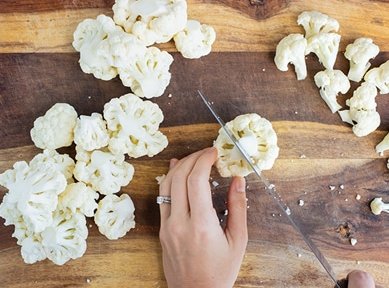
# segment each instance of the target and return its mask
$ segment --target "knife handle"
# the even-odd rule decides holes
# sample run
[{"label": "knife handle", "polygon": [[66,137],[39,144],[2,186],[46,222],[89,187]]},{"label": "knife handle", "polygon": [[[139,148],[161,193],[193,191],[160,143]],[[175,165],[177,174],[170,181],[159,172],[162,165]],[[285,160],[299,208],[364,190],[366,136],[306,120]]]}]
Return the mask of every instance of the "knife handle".
[{"label": "knife handle", "polygon": [[348,286],[348,280],[346,279],[342,279],[340,280],[339,281],[338,279],[337,284],[334,288],[340,288],[338,287],[343,288],[347,288]]}]

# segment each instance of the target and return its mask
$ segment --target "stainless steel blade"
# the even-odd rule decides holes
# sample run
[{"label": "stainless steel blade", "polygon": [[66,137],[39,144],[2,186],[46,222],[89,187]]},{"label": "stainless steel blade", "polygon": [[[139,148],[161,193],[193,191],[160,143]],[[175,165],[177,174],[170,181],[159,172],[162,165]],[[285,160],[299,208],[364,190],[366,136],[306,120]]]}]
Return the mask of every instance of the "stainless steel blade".
[{"label": "stainless steel blade", "polygon": [[240,152],[256,175],[260,180],[263,184],[270,197],[275,200],[277,205],[288,220],[305,242],[311,250],[318,260],[324,269],[328,274],[335,284],[335,287],[342,288],[337,279],[333,270],[328,262],[324,256],[314,243],[307,237],[303,234],[301,230],[292,218],[288,212],[287,205],[283,205],[281,200],[274,191],[273,185],[270,185],[268,179],[262,177],[261,173],[248,154],[245,150],[239,143],[237,138],[228,128],[225,123],[222,119],[216,112],[213,108],[211,103],[207,100],[200,90],[198,90],[198,93],[205,104],[211,112],[235,146]]}]

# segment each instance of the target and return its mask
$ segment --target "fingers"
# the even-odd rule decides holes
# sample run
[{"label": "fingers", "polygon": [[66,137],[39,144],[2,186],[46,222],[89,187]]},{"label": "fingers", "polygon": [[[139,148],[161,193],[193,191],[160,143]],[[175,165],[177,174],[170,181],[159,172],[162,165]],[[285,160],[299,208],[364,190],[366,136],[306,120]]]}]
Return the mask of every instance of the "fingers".
[{"label": "fingers", "polygon": [[348,287],[351,288],[376,288],[374,281],[370,274],[367,273],[362,271],[357,270],[353,270],[355,271],[350,272],[347,277],[348,279]]},{"label": "fingers", "polygon": [[228,214],[226,230],[226,235],[229,242],[234,245],[240,245],[245,248],[247,244],[248,239],[247,224],[247,204],[245,188],[245,179],[241,177],[235,177],[232,181],[229,188],[227,202]]},{"label": "fingers", "polygon": [[[163,222],[169,217],[171,208],[170,205],[171,204],[161,204],[159,208],[160,208],[161,223]],[[167,188],[165,185],[164,187],[161,183],[160,188],[159,195],[164,196],[171,196],[170,193],[170,188]],[[177,159],[171,159],[170,162],[169,167],[169,171],[175,166],[178,161]]]}]

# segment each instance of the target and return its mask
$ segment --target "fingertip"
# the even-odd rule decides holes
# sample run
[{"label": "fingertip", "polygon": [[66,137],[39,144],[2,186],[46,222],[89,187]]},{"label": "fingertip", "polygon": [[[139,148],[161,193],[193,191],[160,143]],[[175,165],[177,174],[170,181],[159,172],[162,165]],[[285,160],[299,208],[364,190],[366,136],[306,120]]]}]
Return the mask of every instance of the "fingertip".
[{"label": "fingertip", "polygon": [[169,170],[173,168],[177,163],[179,160],[175,158],[172,158],[169,163]]},{"label": "fingertip", "polygon": [[370,274],[366,272],[359,270],[354,270],[349,273],[347,277],[348,281],[348,287],[353,288],[374,288],[376,287],[374,281],[374,280]]}]

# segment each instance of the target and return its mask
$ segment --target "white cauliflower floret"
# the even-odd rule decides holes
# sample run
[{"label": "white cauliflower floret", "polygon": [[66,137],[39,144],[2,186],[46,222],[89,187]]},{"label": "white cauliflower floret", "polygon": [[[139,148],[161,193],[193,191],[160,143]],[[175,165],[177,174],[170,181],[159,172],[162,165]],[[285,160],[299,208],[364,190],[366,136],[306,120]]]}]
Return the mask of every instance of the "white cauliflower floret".
[{"label": "white cauliflower floret", "polygon": [[387,61],[378,67],[377,67],[370,70],[366,73],[364,79],[365,81],[373,84],[379,89],[380,93],[381,94],[385,94],[389,93],[389,61]]},{"label": "white cauliflower floret", "polygon": [[383,139],[382,141],[377,144],[375,148],[376,152],[382,155],[383,155],[383,154],[385,150],[389,149],[389,132]]},{"label": "white cauliflower floret", "polygon": [[322,98],[326,103],[330,109],[333,114],[340,109],[341,105],[337,101],[338,92],[343,94],[347,93],[350,88],[350,84],[349,80],[345,74],[340,70],[325,70],[319,72],[314,76],[314,80],[317,87],[320,88],[320,94]]},{"label": "white cauliflower floret", "polygon": [[46,112],[44,116],[38,117],[34,122],[34,126],[30,132],[32,140],[37,147],[43,149],[57,149],[61,147],[66,147],[71,145],[73,141],[74,135],[73,131],[77,121],[77,113],[71,105],[64,103],[56,103]]},{"label": "white cauliflower floret", "polygon": [[159,131],[159,125],[163,120],[163,114],[158,105],[147,100],[145,101],[133,94],[129,93],[118,98],[114,98],[104,106],[104,117],[107,122],[108,128],[111,132],[111,138],[108,146],[110,151],[115,154],[127,154],[131,157],[137,158],[146,155],[151,157],[157,154],[167,147],[168,143],[167,137]]},{"label": "white cauliflower floret", "polygon": [[307,47],[305,52],[307,56],[311,52],[315,54],[326,69],[332,70],[336,60],[341,36],[335,33],[320,33],[310,37],[307,41]]},{"label": "white cauliflower floret", "polygon": [[166,51],[162,51],[156,47],[150,47],[141,51],[145,52],[132,62],[122,62],[117,68],[119,72],[119,76],[124,86],[130,87],[133,93],[140,97],[151,98],[161,96],[170,82],[171,74],[169,71],[171,65],[173,61],[173,57]]},{"label": "white cauliflower floret", "polygon": [[119,238],[125,236],[127,232],[131,229],[135,227],[135,214],[134,216],[135,209],[134,205],[130,197],[126,194],[122,194],[120,197],[114,194],[111,194],[106,196],[99,202],[97,210],[94,217],[95,222],[98,227],[99,231],[109,239],[114,240]]},{"label": "white cauliflower floret", "polygon": [[377,103],[376,105],[375,98],[377,95],[377,91],[376,87],[372,84],[367,82],[363,82],[354,92],[351,98],[346,100],[346,104],[351,108],[348,110],[338,111],[343,121],[347,122],[353,125],[353,131],[356,136],[360,137],[365,136],[376,130],[380,124],[380,116],[376,109]]},{"label": "white cauliflower floret", "polygon": [[95,19],[86,19],[78,25],[73,35],[74,40],[72,44],[76,51],[80,52],[80,58],[79,63],[81,68],[84,73],[92,73],[96,78],[104,80],[110,80],[116,77],[118,73],[116,68],[113,65],[113,58],[109,51],[109,44],[107,38],[108,34],[123,30],[118,25],[117,27],[111,17],[100,15]]},{"label": "white cauliflower floret", "polygon": [[58,265],[62,265],[71,259],[82,257],[86,250],[86,239],[88,235],[88,230],[86,226],[86,218],[82,213],[78,212],[71,213],[69,210],[64,211],[59,209],[54,211],[52,224],[41,233],[42,240],[42,244],[45,250],[48,259]]},{"label": "white cauliflower floret", "polygon": [[73,213],[79,212],[83,213],[86,217],[93,217],[94,212],[97,208],[97,204],[96,200],[99,198],[99,194],[86,184],[82,182],[78,182],[74,183],[68,185],[64,191],[59,195],[58,206],[59,209],[64,210],[69,209]]},{"label": "white cauliflower floret", "polygon": [[13,169],[9,169],[0,175],[0,184],[9,190],[4,198],[0,208],[0,216],[6,219],[6,225],[15,224],[22,220],[31,231],[36,232],[41,232],[52,223],[52,213],[56,208],[58,201],[58,195],[65,190],[67,183],[65,176],[61,173],[53,163],[43,162],[39,165],[30,166],[24,161],[19,161],[14,164]]},{"label": "white cauliflower floret", "polygon": [[112,8],[114,13],[113,18],[115,22],[123,27],[126,32],[134,34],[147,46],[157,43],[165,43],[171,40],[175,34],[184,29],[187,21],[187,4],[185,0],[116,0]]},{"label": "white cauliflower floret", "polygon": [[[235,119],[226,124],[227,127],[239,141],[239,143],[252,160],[254,165],[261,171],[271,169],[279,153],[279,148],[277,145],[277,136],[270,122],[256,113],[238,115]],[[218,158],[216,162],[216,166],[219,172],[222,177],[240,176],[243,177],[253,172],[249,164],[244,160],[242,155],[225,132],[223,128],[220,128],[218,137],[215,141],[213,146],[217,148],[218,152]]]},{"label": "white cauliflower floret", "polygon": [[389,203],[385,203],[382,201],[382,197],[377,197],[379,198],[374,198],[372,202],[370,203],[370,207],[373,214],[378,215],[380,215],[382,211],[383,212],[389,213]]},{"label": "white cauliflower floret", "polygon": [[85,150],[90,151],[94,150],[99,149],[108,145],[109,140],[110,136],[107,128],[106,123],[100,113],[92,113],[92,116],[87,116],[81,115],[77,121],[76,126],[74,130],[74,140],[75,144],[81,147]]},{"label": "white cauliflower floret", "polygon": [[211,47],[214,42],[216,38],[216,34],[214,29],[210,25],[202,24],[198,21],[194,20],[188,20],[185,28],[174,36],[174,40],[177,50],[181,53],[184,58],[196,59],[209,54],[211,51]]},{"label": "white cauliflower floret", "polygon": [[55,165],[57,170],[61,172],[65,177],[67,179],[67,183],[69,184],[74,182],[73,176],[73,172],[75,165],[75,163],[73,159],[67,154],[59,154],[56,150],[52,150],[46,149],[41,153],[37,154],[29,163],[30,167],[32,167],[36,165],[40,166],[43,162],[47,162],[51,163]]},{"label": "white cauliflower floret", "polygon": [[379,52],[379,47],[373,43],[372,39],[366,38],[358,38],[351,44],[347,45],[346,50],[344,54],[346,59],[350,60],[350,68],[348,74],[349,79],[356,82],[360,82],[367,70],[370,68],[371,64],[369,60],[376,57]]},{"label": "white cauliflower floret", "polygon": [[89,157],[88,161],[77,161],[74,171],[74,175],[76,179],[90,185],[94,190],[98,191],[102,194],[108,194],[120,192],[121,187],[129,184],[133,177],[134,171],[134,167],[129,163],[125,161],[124,154],[113,154],[108,151],[95,150],[89,153]]},{"label": "white cauliflower floret", "polygon": [[275,56],[274,61],[278,69],[282,71],[288,71],[288,64],[290,63],[294,65],[296,75],[298,80],[306,79],[307,73],[305,58],[305,52],[307,45],[307,41],[302,34],[290,34],[283,38],[278,44],[276,48],[276,52]]},{"label": "white cauliflower floret", "polygon": [[306,34],[305,36],[307,40],[311,37],[320,33],[336,32],[339,28],[339,24],[337,20],[317,11],[303,11],[298,17],[297,21],[298,25],[302,25],[304,27]]},{"label": "white cauliflower floret", "polygon": [[32,264],[38,261],[41,261],[47,258],[46,252],[41,242],[40,232],[36,236],[34,235],[25,238],[19,243],[18,243],[21,247],[21,255],[25,263],[30,264]]}]

